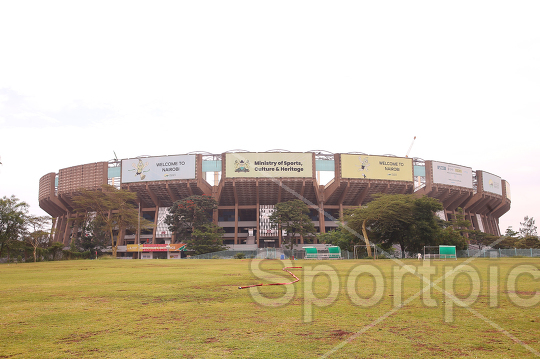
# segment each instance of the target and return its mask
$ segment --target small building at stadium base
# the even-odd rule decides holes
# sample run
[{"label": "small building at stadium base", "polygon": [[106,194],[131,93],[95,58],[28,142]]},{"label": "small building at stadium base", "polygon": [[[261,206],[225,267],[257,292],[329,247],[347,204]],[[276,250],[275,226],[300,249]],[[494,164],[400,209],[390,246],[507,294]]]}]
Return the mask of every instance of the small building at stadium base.
[{"label": "small building at stadium base", "polygon": [[[164,222],[170,206],[176,201],[195,195],[212,196],[219,204],[212,217],[213,222],[224,229],[223,243],[233,249],[282,248],[284,235],[268,221],[277,204],[295,199],[302,199],[310,209],[309,215],[318,233],[327,233],[338,226],[338,220],[346,209],[366,205],[379,193],[394,194],[411,194],[436,198],[443,204],[444,210],[437,214],[444,220],[454,220],[460,207],[466,219],[471,222],[473,229],[499,236],[499,218],[510,209],[510,185],[500,177],[484,171],[447,163],[387,155],[379,156],[360,153],[335,154],[324,151],[298,152],[272,150],[267,152],[232,151],[220,154],[199,153],[165,156],[148,156],[73,166],[42,176],[39,185],[39,206],[54,218],[54,240],[69,245],[71,239],[80,229],[74,226],[75,210],[73,199],[81,189],[100,190],[104,183],[136,193],[141,216],[155,223],[154,229],[115,233],[119,256],[126,257],[141,256],[156,258],[181,256],[183,251],[164,247],[182,242],[168,228]],[[127,248],[138,243],[143,246],[141,250],[133,252]],[[295,245],[300,248],[305,244],[303,237],[297,237]]]},{"label": "small building at stadium base", "polygon": [[186,257],[186,243],[167,243],[165,244],[129,244],[125,246],[119,246],[118,251],[121,257],[137,259],[180,259]]}]

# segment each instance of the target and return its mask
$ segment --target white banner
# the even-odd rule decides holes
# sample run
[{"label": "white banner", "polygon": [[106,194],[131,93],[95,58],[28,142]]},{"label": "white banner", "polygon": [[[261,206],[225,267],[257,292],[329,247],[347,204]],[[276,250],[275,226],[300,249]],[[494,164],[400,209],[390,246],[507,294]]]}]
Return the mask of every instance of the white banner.
[{"label": "white banner", "polygon": [[485,192],[489,192],[497,194],[502,196],[502,179],[499,177],[490,173],[483,171],[482,170],[483,185],[483,189]]},{"label": "white banner", "polygon": [[122,183],[127,183],[185,179],[195,179],[195,165],[196,159],[194,155],[178,155],[176,156],[152,157],[139,158],[122,160],[121,179]]},{"label": "white banner", "polygon": [[506,196],[510,201],[511,199],[511,195],[510,184],[506,181],[505,180],[506,188]]},{"label": "white banner", "polygon": [[441,184],[451,185],[469,188],[473,188],[472,173],[472,169],[468,167],[461,166],[445,163],[432,161],[433,182]]}]

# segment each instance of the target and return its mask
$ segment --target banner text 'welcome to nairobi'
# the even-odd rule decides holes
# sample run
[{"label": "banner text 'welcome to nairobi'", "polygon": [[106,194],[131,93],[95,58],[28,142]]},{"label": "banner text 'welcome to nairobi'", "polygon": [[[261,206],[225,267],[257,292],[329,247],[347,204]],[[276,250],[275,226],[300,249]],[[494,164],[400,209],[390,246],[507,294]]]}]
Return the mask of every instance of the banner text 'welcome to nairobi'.
[{"label": "banner text 'welcome to nairobi'", "polygon": [[196,160],[194,155],[178,155],[174,156],[148,157],[122,160],[122,183],[144,182],[170,180],[187,179],[191,179],[195,178],[195,164]]},{"label": "banner text 'welcome to nairobi'", "polygon": [[375,179],[386,180],[409,181],[413,181],[413,166],[411,158],[392,157],[384,156],[358,155],[341,154],[341,170],[343,178],[352,178]]}]

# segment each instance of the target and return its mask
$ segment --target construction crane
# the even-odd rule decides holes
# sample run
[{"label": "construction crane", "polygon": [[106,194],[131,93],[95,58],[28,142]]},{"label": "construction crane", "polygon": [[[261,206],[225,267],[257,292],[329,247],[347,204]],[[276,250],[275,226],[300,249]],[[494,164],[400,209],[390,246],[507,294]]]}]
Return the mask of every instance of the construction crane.
[{"label": "construction crane", "polygon": [[411,150],[413,146],[414,142],[416,138],[416,136],[414,136],[413,140],[407,152],[406,156],[408,159]]}]

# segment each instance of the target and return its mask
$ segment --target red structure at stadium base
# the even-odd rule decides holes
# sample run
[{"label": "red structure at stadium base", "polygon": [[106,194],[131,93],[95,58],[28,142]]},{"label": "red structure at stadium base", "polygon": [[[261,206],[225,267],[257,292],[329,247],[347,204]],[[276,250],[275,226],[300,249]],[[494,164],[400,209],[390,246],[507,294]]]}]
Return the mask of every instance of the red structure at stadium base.
[{"label": "red structure at stadium base", "polygon": [[[100,189],[103,184],[110,184],[137,193],[142,215],[157,224],[152,231],[140,233],[141,243],[161,244],[177,242],[162,221],[174,201],[194,195],[209,195],[217,200],[219,207],[214,213],[214,222],[225,229],[224,242],[229,245],[259,247],[281,247],[281,235],[269,225],[268,218],[275,204],[298,198],[310,205],[312,220],[319,232],[326,232],[337,226],[336,222],[345,208],[368,204],[376,193],[425,195],[439,199],[443,203],[444,211],[439,214],[442,219],[451,220],[460,207],[475,229],[500,236],[499,218],[510,209],[510,185],[500,177],[484,171],[447,163],[391,156],[376,156],[360,153],[334,154],[323,151],[296,153],[276,150],[267,152],[232,151],[220,154],[194,153],[183,155],[144,157],[87,164],[65,168],[45,175],[39,180],[39,206],[55,219],[55,240],[68,244],[72,235],[78,230],[69,219],[74,217],[72,198],[81,189]],[[136,233],[117,233],[118,246],[136,244]],[[331,180],[321,184],[323,176]]]}]

